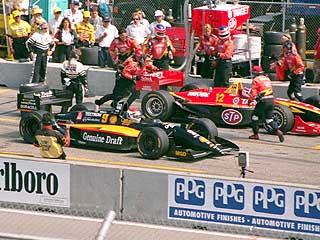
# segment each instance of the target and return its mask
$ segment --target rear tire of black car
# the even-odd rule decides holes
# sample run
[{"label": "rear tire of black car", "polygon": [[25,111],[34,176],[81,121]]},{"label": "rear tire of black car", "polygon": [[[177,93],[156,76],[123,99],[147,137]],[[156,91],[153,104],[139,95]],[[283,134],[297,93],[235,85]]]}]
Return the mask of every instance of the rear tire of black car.
[{"label": "rear tire of black car", "polygon": [[38,110],[40,111],[34,111],[29,113],[20,120],[19,127],[19,131],[21,136],[26,143],[34,143],[36,131],[42,128],[42,119],[44,114],[48,112],[46,111]]},{"label": "rear tire of black car", "polygon": [[[276,123],[281,131],[284,133],[288,132],[293,128],[294,124],[294,116],[292,112],[288,107],[281,105],[275,105],[273,116],[273,119]],[[273,134],[275,133],[273,129],[270,129],[264,122],[264,127],[269,133]]]},{"label": "rear tire of black car", "polygon": [[192,123],[188,126],[188,130],[189,129],[210,140],[211,141],[215,142],[215,137],[218,136],[218,129],[213,121],[209,119],[205,118],[200,118],[192,121]]},{"label": "rear tire of black car", "polygon": [[207,88],[209,87],[204,83],[198,82],[194,83],[191,83],[184,86],[178,91],[181,92],[193,90]]},{"label": "rear tire of black car", "polygon": [[138,150],[142,157],[146,159],[150,159],[153,160],[161,158],[164,155],[168,152],[169,148],[169,139],[166,133],[163,129],[156,127],[147,127],[141,131],[138,137],[137,142]]},{"label": "rear tire of black car", "polygon": [[148,93],[143,97],[141,105],[141,109],[143,114],[146,118],[153,119],[159,119],[163,121],[169,120],[173,113],[175,100],[173,96],[171,96],[169,92],[162,90],[158,90],[160,91],[153,91]]},{"label": "rear tire of black car", "polygon": [[90,102],[82,102],[84,103],[80,103],[73,106],[71,108],[69,111],[69,112],[82,111],[96,111],[96,105],[94,103]]},{"label": "rear tire of black car", "polygon": [[19,91],[20,93],[29,92],[38,92],[42,91],[49,90],[49,86],[43,83],[27,83],[25,84],[21,84],[19,87]]}]

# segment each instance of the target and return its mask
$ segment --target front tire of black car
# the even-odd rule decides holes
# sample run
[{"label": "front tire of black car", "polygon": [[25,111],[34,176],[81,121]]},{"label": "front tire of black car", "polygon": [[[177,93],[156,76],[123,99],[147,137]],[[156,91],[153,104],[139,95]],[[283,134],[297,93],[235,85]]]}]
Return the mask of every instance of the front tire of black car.
[{"label": "front tire of black car", "polygon": [[215,124],[214,122],[209,119],[205,118],[200,118],[192,121],[188,128],[189,129],[195,132],[213,142],[215,142],[215,137],[218,136],[218,129]]},{"label": "front tire of black car", "polygon": [[[281,105],[275,105],[273,116],[273,119],[276,123],[281,131],[284,133],[288,132],[293,128],[294,124],[294,116],[292,112],[288,107]],[[267,123],[264,123],[264,127],[268,133],[274,134],[274,130],[269,128],[266,124]]]},{"label": "front tire of black car", "polygon": [[38,110],[40,111],[36,111],[28,113],[24,118],[21,118],[19,125],[19,131],[21,136],[26,143],[34,143],[36,131],[42,128],[42,119],[44,114],[48,112],[46,111]]},{"label": "front tire of black car", "polygon": [[163,121],[169,120],[173,113],[175,100],[173,96],[171,96],[169,92],[162,90],[158,90],[160,91],[153,91],[148,93],[143,97],[141,105],[141,109],[143,114],[146,118],[153,119],[159,119]]},{"label": "front tire of black car", "polygon": [[146,159],[150,159],[153,160],[158,159],[167,153],[169,149],[169,139],[166,133],[163,129],[156,127],[147,127],[141,131],[138,137],[137,142],[138,150],[142,157]]}]

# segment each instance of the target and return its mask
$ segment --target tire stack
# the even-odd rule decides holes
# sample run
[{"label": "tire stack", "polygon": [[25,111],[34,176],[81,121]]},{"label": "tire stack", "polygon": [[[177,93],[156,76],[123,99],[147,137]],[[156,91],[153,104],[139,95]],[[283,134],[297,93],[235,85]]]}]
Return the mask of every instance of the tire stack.
[{"label": "tire stack", "polygon": [[268,74],[271,80],[277,80],[276,77],[275,69],[270,69],[270,64],[280,59],[280,56],[282,52],[282,47],[281,38],[284,34],[285,33],[281,32],[268,31],[264,33],[263,40],[263,53],[261,61],[261,65],[264,71],[264,72]]}]

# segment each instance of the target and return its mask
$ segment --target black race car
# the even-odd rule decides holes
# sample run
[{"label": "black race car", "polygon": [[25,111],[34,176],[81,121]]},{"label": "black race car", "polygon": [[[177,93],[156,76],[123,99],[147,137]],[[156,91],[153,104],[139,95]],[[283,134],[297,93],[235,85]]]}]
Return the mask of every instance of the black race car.
[{"label": "black race car", "polygon": [[[161,122],[160,120],[149,120],[142,118],[138,111],[133,111],[126,109],[124,102],[120,102],[116,109],[101,111],[94,111],[95,105],[92,103],[85,103],[76,105],[67,113],[59,113],[55,114],[55,128],[64,133],[69,130],[71,146],[75,145],[112,151],[128,151],[137,149],[143,158],[150,159],[158,159],[163,156],[182,159],[195,159],[211,155],[218,156],[239,152],[239,147],[235,144],[218,136],[218,132],[217,128],[213,122],[206,118],[193,119],[188,123],[182,124]],[[28,113],[23,116],[20,122],[19,129],[24,141],[28,143],[33,143],[36,130],[41,127],[41,121],[43,114],[47,111],[39,110]]]}]

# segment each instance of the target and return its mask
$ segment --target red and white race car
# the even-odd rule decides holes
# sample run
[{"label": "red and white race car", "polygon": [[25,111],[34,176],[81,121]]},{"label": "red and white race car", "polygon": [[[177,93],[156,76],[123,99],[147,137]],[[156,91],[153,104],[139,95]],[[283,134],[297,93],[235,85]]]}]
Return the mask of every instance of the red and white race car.
[{"label": "red and white race car", "polygon": [[[241,127],[248,126],[251,122],[251,116],[254,108],[254,104],[248,106],[248,101],[243,95],[244,89],[241,82],[237,81],[227,88],[209,88],[200,83],[195,83],[189,84],[181,88],[180,92],[169,92],[162,90],[148,92],[142,100],[141,107],[143,114],[148,118],[182,122],[189,121],[188,118],[201,117],[206,117],[212,119],[218,126]],[[281,98],[275,98],[275,110],[273,116],[278,125],[283,132],[291,132],[306,135],[320,135],[320,96],[312,96],[303,102],[299,102]],[[265,125],[266,131],[270,130]]]}]

